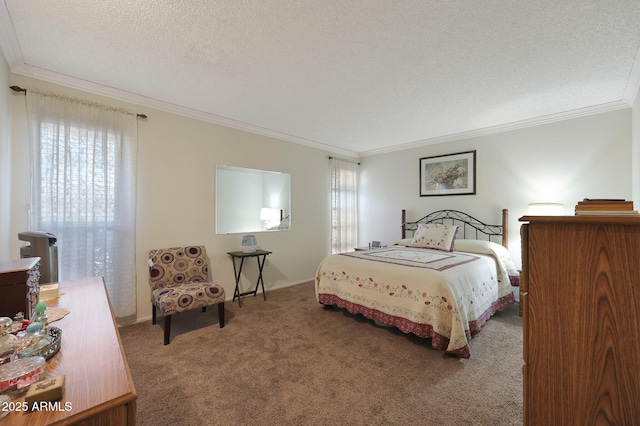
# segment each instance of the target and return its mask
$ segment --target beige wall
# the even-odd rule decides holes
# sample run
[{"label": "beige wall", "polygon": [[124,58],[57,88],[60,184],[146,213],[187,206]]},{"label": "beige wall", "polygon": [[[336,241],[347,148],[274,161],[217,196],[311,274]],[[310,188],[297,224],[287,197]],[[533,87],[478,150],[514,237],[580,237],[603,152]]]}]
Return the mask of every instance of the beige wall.
[{"label": "beige wall", "polygon": [[[639,91],[635,98],[635,101],[631,112],[632,116],[632,192],[633,200],[640,204],[640,88]],[[640,209],[640,205],[636,206]]]},{"label": "beige wall", "polygon": [[0,49],[0,259],[5,259],[9,258],[10,243],[9,245],[10,222],[9,220],[10,214],[11,194],[9,189],[11,178],[11,96],[9,86],[9,67],[2,51]]},{"label": "beige wall", "polygon": [[[226,253],[240,249],[242,235],[215,235],[215,164],[222,164],[291,173],[292,231],[256,233],[259,247],[274,252],[267,259],[264,275],[267,290],[311,280],[320,261],[330,250],[329,239],[328,181],[329,175],[328,153],[321,150],[249,133],[160,111],[124,103],[17,75],[11,75],[12,83],[28,89],[36,88],[124,107],[135,112],[143,112],[150,117],[138,123],[138,194],[136,232],[137,248],[138,320],[150,318],[147,259],[149,250],[161,247],[191,244],[205,244],[209,256],[213,279],[224,285],[228,298],[232,297],[235,283],[232,264]],[[11,254],[18,254],[21,242],[12,237],[24,229],[28,199],[28,167],[14,169],[12,205]],[[13,161],[17,164],[29,165],[24,96],[14,96],[13,101],[14,146]],[[257,263],[251,258],[244,269],[248,278],[243,278],[243,292],[256,285]]]},{"label": "beige wall", "polygon": [[[510,236],[509,247],[516,264],[520,264],[519,218],[527,212],[529,202],[559,202],[564,204],[566,214],[573,214],[576,202],[584,198],[619,198],[632,199],[631,156],[631,108],[463,140],[364,158],[361,165],[360,228],[360,245],[372,240],[380,240],[384,243],[391,243],[400,237],[401,208],[408,209],[408,220],[415,220],[434,210],[449,208],[465,211],[482,220],[500,223],[500,212],[504,207],[510,210]],[[459,152],[477,150],[477,195],[419,197],[419,158]]]}]

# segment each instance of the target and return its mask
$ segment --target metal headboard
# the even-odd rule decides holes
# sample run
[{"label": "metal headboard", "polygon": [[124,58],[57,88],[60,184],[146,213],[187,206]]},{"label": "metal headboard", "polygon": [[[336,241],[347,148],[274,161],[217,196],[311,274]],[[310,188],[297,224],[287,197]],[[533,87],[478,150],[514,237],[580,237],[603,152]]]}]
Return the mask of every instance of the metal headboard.
[{"label": "metal headboard", "polygon": [[[462,238],[484,239],[501,243],[504,247],[508,247],[508,209],[502,209],[502,225],[493,225],[487,224],[471,216],[466,213],[455,210],[441,210],[433,212],[414,222],[408,222],[406,219],[406,210],[402,209],[402,237],[403,239],[413,235],[419,224],[436,222],[457,225],[459,226],[459,236]],[[477,238],[480,233],[483,238]]]}]

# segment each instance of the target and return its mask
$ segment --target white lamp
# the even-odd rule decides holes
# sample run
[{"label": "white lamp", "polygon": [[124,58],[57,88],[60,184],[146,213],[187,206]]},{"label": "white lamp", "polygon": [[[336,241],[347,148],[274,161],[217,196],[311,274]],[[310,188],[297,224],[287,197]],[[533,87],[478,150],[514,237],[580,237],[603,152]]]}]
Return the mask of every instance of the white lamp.
[{"label": "white lamp", "polygon": [[564,205],[560,203],[529,203],[528,213],[529,215],[542,216],[562,216],[564,213]]},{"label": "white lamp", "polygon": [[268,229],[274,226],[278,225],[280,217],[280,212],[278,209],[262,207],[260,214],[260,218],[265,224],[265,229]]}]

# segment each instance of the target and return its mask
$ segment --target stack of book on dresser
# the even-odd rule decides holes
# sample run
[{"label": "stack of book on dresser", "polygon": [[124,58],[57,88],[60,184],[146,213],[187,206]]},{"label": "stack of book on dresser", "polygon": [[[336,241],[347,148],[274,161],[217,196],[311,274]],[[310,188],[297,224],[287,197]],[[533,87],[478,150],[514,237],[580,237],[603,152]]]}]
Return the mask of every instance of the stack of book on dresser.
[{"label": "stack of book on dresser", "polygon": [[633,201],[629,201],[622,199],[586,199],[578,202],[575,208],[575,215],[592,216],[635,216],[640,214],[634,209]]}]

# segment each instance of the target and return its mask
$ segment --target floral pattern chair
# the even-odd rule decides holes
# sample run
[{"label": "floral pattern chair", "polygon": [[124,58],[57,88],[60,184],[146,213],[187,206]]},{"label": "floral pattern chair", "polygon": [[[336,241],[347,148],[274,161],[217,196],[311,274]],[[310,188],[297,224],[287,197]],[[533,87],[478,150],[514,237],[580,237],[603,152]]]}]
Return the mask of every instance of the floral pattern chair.
[{"label": "floral pattern chair", "polygon": [[224,309],[225,293],[223,287],[208,280],[208,267],[205,246],[187,246],[153,250],[149,252],[150,265],[149,274],[149,284],[151,288],[152,318],[152,323],[156,325],[156,315],[158,310],[164,317],[164,346],[170,343],[171,316],[175,313],[201,308],[204,313],[207,306],[217,304],[220,328],[224,328]]}]

